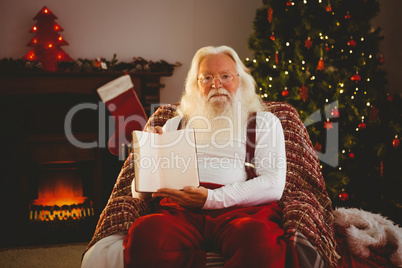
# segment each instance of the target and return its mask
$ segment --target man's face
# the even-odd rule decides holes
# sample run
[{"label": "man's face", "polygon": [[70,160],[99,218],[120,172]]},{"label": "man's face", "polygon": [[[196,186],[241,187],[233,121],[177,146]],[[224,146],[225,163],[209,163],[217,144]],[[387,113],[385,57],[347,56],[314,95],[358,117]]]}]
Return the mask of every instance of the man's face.
[{"label": "man's face", "polygon": [[[199,79],[198,84],[201,95],[208,98],[208,102],[213,103],[225,103],[235,96],[239,86],[239,78],[237,74],[235,62],[228,56],[224,54],[218,54],[216,55],[210,55],[203,59],[200,64],[198,76],[199,78],[205,76],[210,75],[215,78],[219,78],[222,74],[231,74],[233,78],[230,83],[222,84],[219,79],[214,79],[212,86],[205,86]],[[214,89],[224,89],[227,91],[224,93]],[[226,95],[225,93],[230,94],[231,98]]]}]

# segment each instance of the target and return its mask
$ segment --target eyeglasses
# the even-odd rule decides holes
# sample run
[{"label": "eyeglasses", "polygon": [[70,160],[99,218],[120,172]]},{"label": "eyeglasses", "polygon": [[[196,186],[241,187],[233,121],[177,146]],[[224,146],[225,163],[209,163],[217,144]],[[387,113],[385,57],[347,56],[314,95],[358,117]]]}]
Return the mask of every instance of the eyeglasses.
[{"label": "eyeglasses", "polygon": [[[213,85],[215,79],[218,79],[222,85],[226,85],[232,82],[232,81],[234,77],[232,74],[228,73],[221,73],[223,74],[219,74],[218,77],[215,77],[211,75],[203,75],[198,78],[198,79],[204,86],[208,87]],[[237,75],[238,77],[238,74]]]}]

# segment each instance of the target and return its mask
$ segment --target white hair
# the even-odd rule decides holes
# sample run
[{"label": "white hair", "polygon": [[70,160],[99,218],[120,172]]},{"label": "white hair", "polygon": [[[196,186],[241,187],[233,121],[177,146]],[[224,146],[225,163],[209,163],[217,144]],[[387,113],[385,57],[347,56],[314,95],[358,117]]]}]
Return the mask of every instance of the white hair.
[{"label": "white hair", "polygon": [[243,63],[233,48],[226,46],[220,46],[216,47],[208,46],[198,50],[194,56],[186,79],[184,92],[180,102],[180,110],[184,116],[189,116],[194,113],[195,105],[199,105],[200,101],[196,99],[200,97],[197,78],[200,64],[207,56],[211,55],[224,54],[230,57],[235,62],[237,71],[239,75],[239,89],[238,89],[241,99],[240,99],[243,113],[248,113],[262,111],[262,107],[261,98],[256,93],[256,84],[247,67]]}]

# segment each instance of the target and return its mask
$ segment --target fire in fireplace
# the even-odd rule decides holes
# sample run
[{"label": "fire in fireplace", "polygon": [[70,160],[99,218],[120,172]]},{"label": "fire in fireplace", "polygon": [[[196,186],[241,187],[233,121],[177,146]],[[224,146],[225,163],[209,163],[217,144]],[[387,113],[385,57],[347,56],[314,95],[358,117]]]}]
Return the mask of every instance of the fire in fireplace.
[{"label": "fire in fireplace", "polygon": [[85,168],[82,163],[78,163],[74,161],[59,161],[53,162],[41,163],[39,167],[37,189],[37,199],[32,200],[29,208],[30,212],[29,216],[31,221],[70,221],[81,220],[86,218],[95,216],[92,202],[88,197],[84,196],[84,189],[83,185],[85,181],[85,176],[89,176],[85,172]]}]

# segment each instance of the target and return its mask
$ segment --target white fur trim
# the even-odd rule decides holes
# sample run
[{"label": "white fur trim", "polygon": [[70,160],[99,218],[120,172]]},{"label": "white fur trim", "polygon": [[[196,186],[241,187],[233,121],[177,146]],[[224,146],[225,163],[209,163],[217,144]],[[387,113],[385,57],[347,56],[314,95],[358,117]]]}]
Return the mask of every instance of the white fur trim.
[{"label": "white fur trim", "polygon": [[361,257],[366,258],[370,255],[370,246],[379,247],[384,247],[388,244],[398,247],[390,257],[391,262],[398,267],[402,267],[402,228],[392,222],[381,215],[354,208],[337,208],[334,212],[335,220],[335,224],[346,228],[347,240],[349,247],[352,253]]},{"label": "white fur trim", "polygon": [[103,102],[107,102],[113,99],[128,90],[133,88],[133,84],[129,75],[125,75],[113,80],[110,82],[97,89],[97,91]]}]

